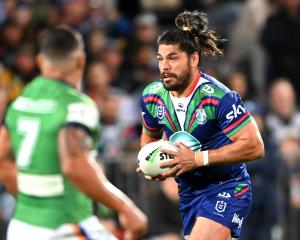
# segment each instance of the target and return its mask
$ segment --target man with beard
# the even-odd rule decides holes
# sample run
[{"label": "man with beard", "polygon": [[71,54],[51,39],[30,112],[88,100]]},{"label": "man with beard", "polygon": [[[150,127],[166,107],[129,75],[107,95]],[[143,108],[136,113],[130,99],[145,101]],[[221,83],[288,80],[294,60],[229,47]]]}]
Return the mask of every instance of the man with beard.
[{"label": "man with beard", "polygon": [[215,79],[199,70],[201,56],[208,55],[215,56],[223,54],[218,45],[221,41],[209,27],[206,14],[195,11],[186,11],[179,14],[175,19],[176,29],[163,32],[158,38],[158,49],[157,56],[162,79],[149,84],[144,90],[141,101],[143,128],[141,139],[141,146],[163,138],[176,143],[180,150],[176,152],[164,150],[165,153],[173,155],[174,159],[161,164],[161,167],[172,167],[163,174],[150,178],[154,180],[163,180],[174,175],[179,187],[180,205],[179,209],[182,217],[184,238],[191,240],[227,240],[239,237],[242,225],[250,209],[252,197],[250,180],[244,162],[260,158],[264,155],[264,147],[259,131],[253,118],[244,106],[240,96],[226,87]]}]

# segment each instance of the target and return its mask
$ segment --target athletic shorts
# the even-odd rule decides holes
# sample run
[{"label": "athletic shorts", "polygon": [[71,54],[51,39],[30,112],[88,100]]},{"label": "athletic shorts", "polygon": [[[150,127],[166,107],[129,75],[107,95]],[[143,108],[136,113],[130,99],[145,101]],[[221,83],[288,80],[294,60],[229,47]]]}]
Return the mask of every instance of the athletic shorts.
[{"label": "athletic shorts", "polygon": [[225,183],[223,183],[201,195],[189,198],[180,198],[180,205],[179,209],[182,216],[183,227],[183,231],[185,238],[190,234],[197,217],[202,217],[210,219],[227,227],[231,230],[232,237],[238,238],[241,231],[242,225],[250,210],[252,201],[252,194],[251,187],[248,181],[232,181]]},{"label": "athletic shorts", "polygon": [[34,225],[23,222],[13,218],[10,222],[7,233],[7,240],[22,240],[26,239],[31,240],[75,240],[82,239],[105,240],[118,240],[113,235],[106,230],[104,228],[99,222],[97,218],[94,216],[80,222],[79,224],[62,224],[59,228],[55,229],[47,228]]}]

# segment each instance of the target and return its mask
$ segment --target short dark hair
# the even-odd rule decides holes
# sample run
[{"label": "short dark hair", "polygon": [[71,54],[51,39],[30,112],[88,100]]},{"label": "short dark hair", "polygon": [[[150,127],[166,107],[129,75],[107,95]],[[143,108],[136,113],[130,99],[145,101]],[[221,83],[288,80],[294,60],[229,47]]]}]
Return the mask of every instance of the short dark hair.
[{"label": "short dark hair", "polygon": [[83,41],[80,34],[76,31],[68,27],[62,26],[64,27],[57,27],[53,29],[48,30],[41,36],[39,44],[39,52],[47,57],[51,59],[58,59],[62,60],[70,57],[73,52],[83,48]]},{"label": "short dark hair", "polygon": [[157,43],[158,45],[163,44],[169,45],[172,44],[179,44],[179,47],[190,55],[197,51],[201,56],[201,54],[214,56],[222,55],[223,53],[219,45],[224,41],[215,35],[214,31],[208,27],[208,20],[206,14],[202,12],[196,11],[184,11],[176,16],[175,23],[177,28],[163,32],[158,38]]}]

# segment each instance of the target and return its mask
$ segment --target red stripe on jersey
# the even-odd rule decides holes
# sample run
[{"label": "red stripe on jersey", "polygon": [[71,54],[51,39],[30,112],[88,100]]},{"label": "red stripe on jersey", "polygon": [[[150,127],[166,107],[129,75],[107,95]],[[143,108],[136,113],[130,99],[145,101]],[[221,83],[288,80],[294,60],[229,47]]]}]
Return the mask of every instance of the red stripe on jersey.
[{"label": "red stripe on jersey", "polygon": [[234,197],[238,197],[242,195],[248,191],[249,191],[250,187],[248,186],[242,190],[234,195]]},{"label": "red stripe on jersey", "polygon": [[206,99],[205,99],[201,101],[201,105],[210,104],[214,105],[218,105],[219,104],[219,100],[217,100],[212,98],[208,98]]},{"label": "red stripe on jersey", "polygon": [[145,103],[151,102],[155,102],[161,105],[163,105],[163,103],[161,99],[160,99],[156,96],[149,96],[144,99]]},{"label": "red stripe on jersey", "polygon": [[250,115],[248,111],[245,115],[236,122],[229,126],[222,131],[225,133],[227,133],[234,128],[243,121]]},{"label": "red stripe on jersey", "polygon": [[[146,103],[150,102],[154,102],[160,105],[164,105],[162,100],[160,99],[156,96],[149,96],[145,98],[144,101]],[[172,120],[168,112],[166,110],[165,115],[167,119],[171,125],[174,131],[177,131],[177,129],[173,122],[172,121]],[[144,125],[145,125],[147,129],[150,126],[147,126],[143,118]],[[156,130],[158,129],[154,129],[152,130]],[[148,129],[151,130],[151,128]]]}]

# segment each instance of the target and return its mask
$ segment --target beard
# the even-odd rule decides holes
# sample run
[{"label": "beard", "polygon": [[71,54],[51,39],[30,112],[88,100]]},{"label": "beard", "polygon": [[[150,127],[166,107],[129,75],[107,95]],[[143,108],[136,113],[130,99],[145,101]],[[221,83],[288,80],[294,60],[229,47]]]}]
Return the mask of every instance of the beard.
[{"label": "beard", "polygon": [[[163,84],[164,88],[169,91],[183,91],[189,85],[191,78],[191,69],[192,68],[188,67],[182,71],[179,75],[166,71],[165,71],[161,73],[161,77]],[[163,78],[167,76],[167,77],[171,77],[175,79],[175,81],[169,82],[165,82]]]}]

